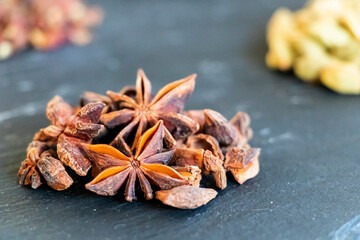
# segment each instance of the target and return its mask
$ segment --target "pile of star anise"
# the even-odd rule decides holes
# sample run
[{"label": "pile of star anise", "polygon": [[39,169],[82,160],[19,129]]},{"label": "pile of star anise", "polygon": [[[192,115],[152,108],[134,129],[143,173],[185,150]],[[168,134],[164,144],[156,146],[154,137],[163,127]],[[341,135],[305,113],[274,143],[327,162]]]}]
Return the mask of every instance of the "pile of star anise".
[{"label": "pile of star anise", "polygon": [[55,48],[68,41],[78,45],[83,45],[89,43],[92,37],[90,29],[101,22],[102,18],[102,11],[97,7],[89,7],[84,4],[82,0],[4,0],[0,2],[0,59],[6,59],[18,51],[30,45],[38,49],[46,50]]},{"label": "pile of star anise", "polygon": [[86,176],[90,168],[93,179],[85,185],[86,189],[105,196],[112,196],[124,191],[125,199],[130,202],[136,199],[136,192],[141,188],[147,201],[152,199],[155,191],[156,198],[168,205],[179,208],[195,208],[205,204],[216,196],[217,192],[212,189],[199,187],[202,175],[212,175],[216,187],[223,190],[227,185],[227,171],[231,172],[236,181],[241,184],[258,174],[260,149],[250,147],[248,141],[252,136],[252,131],[249,126],[250,119],[247,113],[239,112],[229,121],[219,113],[210,109],[184,111],[184,103],[192,93],[195,85],[195,74],[164,86],[154,97],[151,92],[151,84],[142,70],[138,70],[136,86],[128,86],[117,92],[108,91],[106,96],[91,92],[85,92],[80,107],[73,108],[59,96],[54,97],[48,104],[46,114],[52,124],[36,133],[27,150],[27,156],[19,169],[20,183],[36,188],[45,183],[57,191],[69,188],[74,182],[68,173],[73,172],[80,176]]}]

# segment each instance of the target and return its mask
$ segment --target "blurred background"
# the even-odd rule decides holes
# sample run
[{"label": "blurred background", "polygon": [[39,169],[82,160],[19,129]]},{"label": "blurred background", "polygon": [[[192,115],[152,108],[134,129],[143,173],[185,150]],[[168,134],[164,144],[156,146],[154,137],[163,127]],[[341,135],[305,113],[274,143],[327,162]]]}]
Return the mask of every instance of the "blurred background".
[{"label": "blurred background", "polygon": [[[342,226],[352,226],[360,221],[355,219],[360,212],[359,199],[360,155],[357,147],[360,139],[360,119],[359,98],[340,96],[322,87],[315,87],[304,84],[291,74],[282,74],[268,70],[264,60],[267,49],[265,39],[266,24],[275,10],[282,5],[294,10],[303,6],[306,1],[292,0],[221,1],[211,0],[187,1],[138,0],[133,1],[105,0],[88,2],[101,6],[105,12],[104,22],[94,32],[93,42],[83,47],[66,45],[55,51],[44,52],[28,49],[0,63],[0,220],[0,239],[71,239],[75,238],[130,239],[158,238],[215,239],[346,239],[333,237],[344,233]],[[219,193],[219,197],[204,207],[193,211],[182,211],[164,207],[157,203],[141,201],[129,203],[115,198],[104,198],[86,191],[80,185],[61,193],[45,188],[34,191],[17,184],[16,172],[25,155],[26,146],[36,131],[48,124],[45,114],[46,103],[55,95],[60,95],[73,105],[79,104],[81,94],[85,91],[92,91],[103,94],[108,90],[119,91],[123,86],[135,84],[137,68],[143,68],[152,83],[154,93],[165,84],[193,73],[198,73],[195,91],[187,103],[187,109],[213,108],[230,118],[238,111],[247,111],[251,117],[254,136],[251,145],[262,148],[260,175],[241,187],[229,180],[229,187]],[[349,228],[344,236],[355,233]]]}]

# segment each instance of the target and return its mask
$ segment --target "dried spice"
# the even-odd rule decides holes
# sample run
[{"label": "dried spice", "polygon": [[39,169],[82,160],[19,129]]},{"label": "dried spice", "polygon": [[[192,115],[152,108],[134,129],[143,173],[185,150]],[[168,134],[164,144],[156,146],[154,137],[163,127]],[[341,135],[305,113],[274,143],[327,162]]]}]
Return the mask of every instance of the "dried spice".
[{"label": "dried spice", "polygon": [[68,189],[75,182],[68,174],[74,170],[74,177],[85,176],[91,168],[92,181],[86,184],[85,188],[100,195],[109,196],[115,195],[123,188],[125,192],[125,200],[130,201],[136,200],[137,189],[141,189],[148,200],[153,199],[153,192],[156,191],[156,198],[168,205],[184,209],[191,209],[203,206],[218,194],[214,189],[200,188],[203,175],[211,175],[217,188],[224,189],[227,185],[227,171],[231,172],[238,183],[243,184],[258,174],[260,149],[251,147],[248,142],[252,137],[249,114],[240,111],[229,121],[218,112],[209,109],[184,111],[184,103],[194,90],[196,74],[166,85],[153,97],[150,83],[143,71],[139,69],[136,86],[127,86],[118,92],[107,91],[108,96],[92,92],[85,92],[80,101],[80,107],[73,108],[59,96],[55,96],[47,105],[46,115],[52,124],[37,132],[27,150],[26,158],[22,163],[18,173],[20,177],[20,184],[29,185],[34,189],[44,183],[56,190]]},{"label": "dried spice", "polygon": [[[120,148],[131,133],[136,130],[134,143],[136,143],[141,135],[149,126],[153,126],[159,119],[163,120],[166,127],[165,134],[167,145],[171,146],[175,145],[175,141],[173,137],[178,138],[184,138],[197,131],[199,127],[197,123],[190,118],[179,113],[183,111],[185,102],[192,92],[194,88],[196,75],[194,74],[182,79],[169,84],[162,88],[154,98],[151,94],[151,84],[144,72],[140,69],[138,72],[136,83],[136,94],[134,98],[128,96],[121,93],[116,93],[108,90],[108,95],[116,104],[119,110],[101,116],[101,121],[106,127],[111,128],[126,124],[126,125],[111,143],[111,145]],[[133,150],[136,146],[132,145]]]},{"label": "dried spice", "polygon": [[190,183],[179,173],[166,165],[172,157],[174,151],[163,151],[164,126],[161,120],[156,125],[145,132],[136,143],[136,150],[134,155],[127,156],[111,146],[107,145],[83,145],[86,151],[99,173],[90,183],[86,184],[86,188],[98,194],[109,196],[115,195],[120,187],[127,181],[125,191],[125,199],[130,202],[136,199],[135,192],[135,183],[138,178],[141,188],[145,195],[145,198],[149,200],[153,198],[153,191],[150,184],[151,183],[162,189],[169,189]]},{"label": "dried spice", "polygon": [[90,103],[81,108],[69,121],[65,129],[63,134],[60,135],[57,144],[57,153],[61,161],[66,165],[73,169],[77,174],[81,176],[85,176],[91,167],[90,161],[84,156],[82,148],[82,143],[91,143],[93,138],[99,135],[104,128],[102,124],[98,124],[101,114],[101,113],[105,106],[106,105],[102,103],[99,102],[95,103]]},{"label": "dried spice", "polygon": [[92,39],[91,29],[101,23],[103,15],[102,10],[97,7],[88,7],[80,0],[8,0],[0,2],[0,59],[5,59],[29,45],[39,49],[47,50],[56,48],[68,41],[78,45],[84,45],[89,43]]},{"label": "dried spice", "polygon": [[63,190],[68,188],[73,182],[72,178],[68,174],[65,169],[62,163],[57,159],[53,157],[54,152],[49,149],[45,142],[34,141],[29,144],[27,151],[27,157],[22,163],[18,173],[20,177],[19,183],[23,185],[31,185],[31,187],[35,189],[39,187],[42,183],[41,176],[45,179],[48,185],[56,190]]},{"label": "dried spice", "polygon": [[254,178],[258,174],[259,170],[259,163],[258,158],[260,154],[260,149],[256,148],[241,149],[236,147],[227,152],[226,159],[224,165],[227,170],[231,171],[234,177],[240,185],[249,179]]},{"label": "dried spice", "polygon": [[207,188],[203,188],[192,186],[179,186],[168,190],[156,191],[156,198],[163,202],[165,204],[176,208],[187,209],[194,209],[206,204],[210,201],[216,197],[217,193],[215,190]]},{"label": "dried spice", "polygon": [[267,41],[269,46],[269,50],[266,56],[266,62],[269,67],[277,70],[286,71],[292,69],[299,78],[307,82],[320,82],[333,91],[343,94],[360,94],[360,7],[360,2],[357,0],[334,0],[330,1],[318,0],[312,0],[303,9],[293,12],[285,8],[278,9],[272,17],[269,23],[267,33]]}]

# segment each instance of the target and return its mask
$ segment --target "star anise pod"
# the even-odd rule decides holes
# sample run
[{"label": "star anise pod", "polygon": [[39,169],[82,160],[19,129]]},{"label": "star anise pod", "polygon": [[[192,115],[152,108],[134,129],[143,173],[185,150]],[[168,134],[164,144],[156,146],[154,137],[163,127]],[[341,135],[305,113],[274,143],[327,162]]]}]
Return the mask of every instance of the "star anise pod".
[{"label": "star anise pod", "polygon": [[143,134],[136,143],[136,149],[135,154],[127,156],[112,146],[101,144],[95,145],[83,144],[84,148],[93,164],[94,171],[99,173],[90,183],[86,184],[86,188],[100,195],[111,196],[116,194],[119,189],[127,179],[125,191],[125,196],[127,201],[131,201],[136,199],[135,190],[135,185],[137,178],[145,195],[148,200],[153,198],[153,191],[150,183],[155,185],[161,189],[170,189],[174,187],[189,184],[189,181],[176,171],[170,167],[166,166],[173,155],[174,150],[167,151],[163,152],[164,126],[163,121],[158,121],[158,123]]},{"label": "star anise pod", "polygon": [[260,154],[260,148],[239,148],[235,147],[228,151],[226,156],[226,160],[224,165],[227,170],[231,171],[234,177],[239,184],[242,184],[249,179],[254,178],[258,174],[259,170],[259,162],[258,158]]},{"label": "star anise pod", "polygon": [[[101,122],[109,128],[113,128],[117,126],[126,125],[111,143],[111,145],[123,150],[124,141],[128,138],[130,134],[136,130],[134,143],[137,143],[139,138],[147,128],[156,124],[158,120],[163,120],[165,127],[165,136],[166,144],[170,147],[176,143],[173,136],[177,139],[186,137],[198,130],[198,124],[190,118],[182,114],[185,102],[194,90],[196,74],[194,74],[182,79],[169,84],[162,88],[154,98],[151,94],[151,84],[144,72],[140,69],[138,72],[136,84],[136,94],[133,99],[123,92],[117,93],[110,91],[106,92],[109,96],[116,104],[120,110],[101,115]],[[132,145],[133,150],[137,145]]]},{"label": "star anise pod", "polygon": [[81,176],[85,176],[90,168],[91,164],[89,160],[85,157],[82,148],[82,143],[91,143],[93,138],[97,137],[104,129],[104,125],[98,124],[102,110],[103,110],[106,104],[98,102],[96,103],[90,103],[81,108],[78,112],[69,119],[65,129],[63,133],[59,136],[57,144],[57,153],[60,160],[66,165],[73,169],[77,174]]},{"label": "star anise pod", "polygon": [[68,174],[65,169],[63,165],[59,160],[54,157],[55,153],[51,150],[49,150],[46,143],[37,141],[33,141],[33,142],[29,144],[27,151],[27,157],[22,163],[20,168],[18,172],[20,179],[19,183],[23,185],[31,185],[31,187],[35,189],[39,187],[42,183],[41,176],[45,179],[48,185],[56,190],[63,190],[68,188],[73,182],[72,178]]}]

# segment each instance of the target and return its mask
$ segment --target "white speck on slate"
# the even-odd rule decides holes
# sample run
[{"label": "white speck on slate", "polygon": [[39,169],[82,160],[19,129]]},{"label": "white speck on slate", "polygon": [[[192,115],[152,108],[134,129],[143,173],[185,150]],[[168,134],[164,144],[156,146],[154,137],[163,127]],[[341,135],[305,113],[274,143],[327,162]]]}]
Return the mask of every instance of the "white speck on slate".
[{"label": "white speck on slate", "polygon": [[264,128],[260,130],[259,133],[261,136],[266,136],[270,134],[271,133],[271,129],[269,128]]},{"label": "white speck on slate", "polygon": [[268,141],[270,143],[275,143],[280,142],[286,140],[290,140],[295,138],[293,134],[291,132],[287,132],[285,133],[284,133],[278,136],[269,138]]}]

